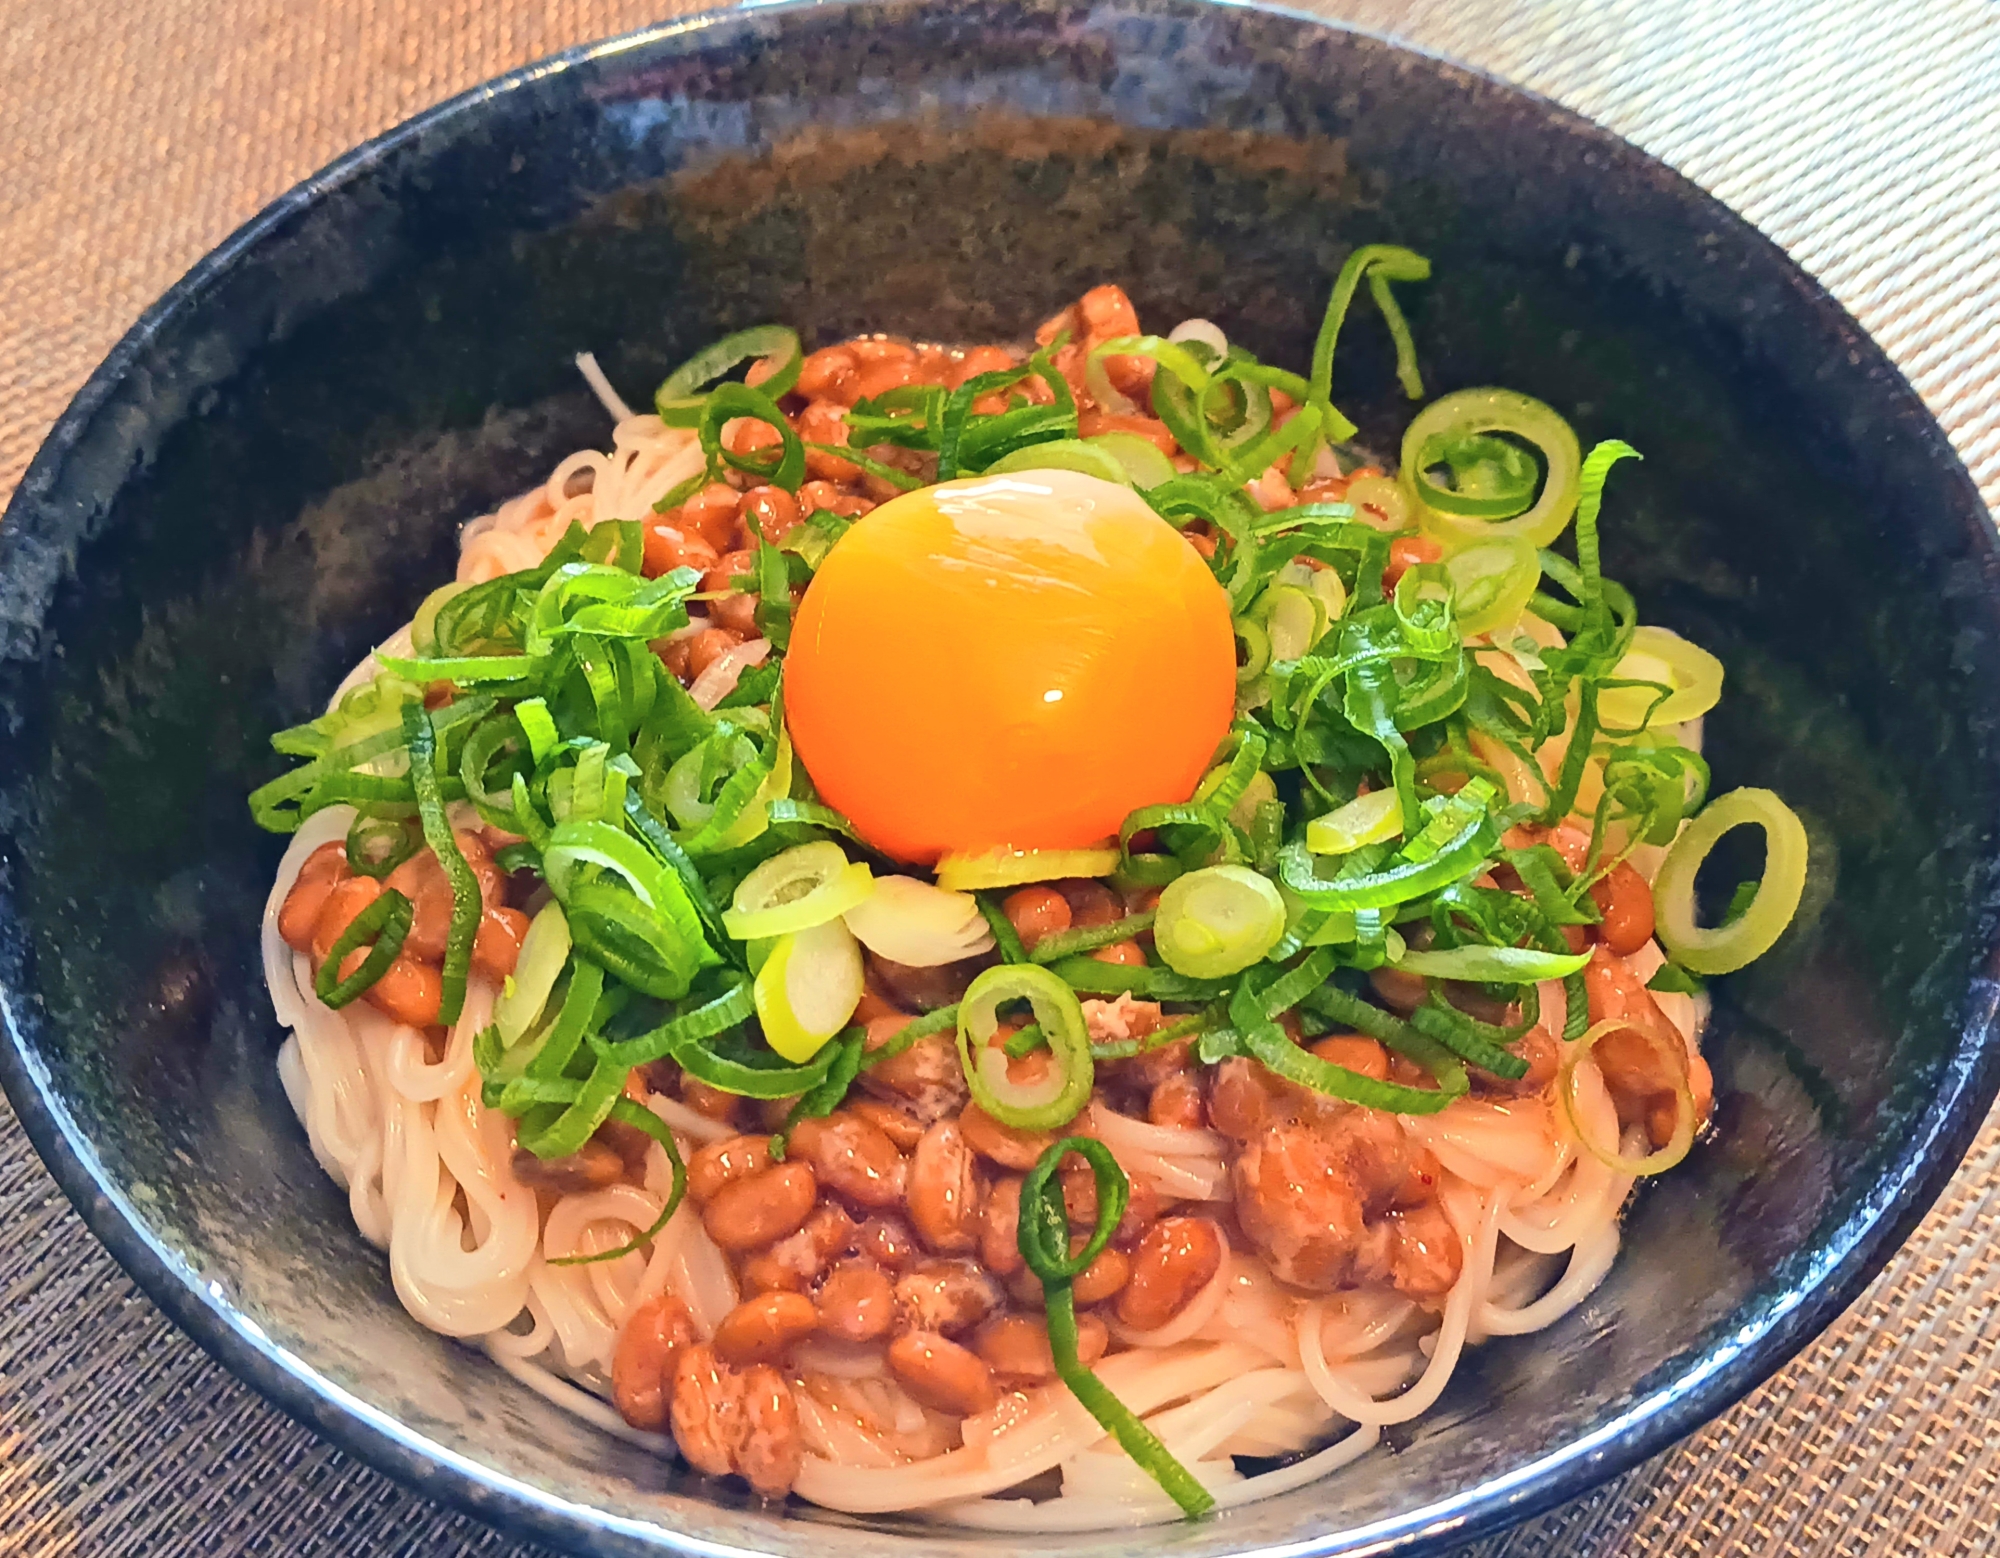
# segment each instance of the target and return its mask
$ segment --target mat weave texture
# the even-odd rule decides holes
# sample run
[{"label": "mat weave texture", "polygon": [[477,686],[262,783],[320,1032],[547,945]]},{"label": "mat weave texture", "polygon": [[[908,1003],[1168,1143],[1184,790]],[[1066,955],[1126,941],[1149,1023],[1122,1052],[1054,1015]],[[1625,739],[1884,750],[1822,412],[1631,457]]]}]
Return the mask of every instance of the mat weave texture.
[{"label": "mat weave texture", "polygon": [[[1990,0],[1748,0],[1323,0],[1316,8],[1446,53],[1546,94],[1627,136],[1714,192],[1784,245],[1879,339],[1940,417],[1992,507],[2000,512],[2000,8]],[[345,149],[443,97],[546,53],[694,9],[668,0],[121,0],[115,8],[66,0],[0,0],[0,503],[71,394],[142,309],[218,240],[283,190]],[[416,1497],[311,1436],[224,1374],[141,1297],[73,1215],[0,1102],[0,1555],[522,1553],[534,1551]],[[1774,1381],[1678,1448],[1576,1503],[1467,1551],[1467,1558],[1990,1554],[2000,1542],[2000,1115],[1995,1115],[1933,1216],[1851,1312]]]}]

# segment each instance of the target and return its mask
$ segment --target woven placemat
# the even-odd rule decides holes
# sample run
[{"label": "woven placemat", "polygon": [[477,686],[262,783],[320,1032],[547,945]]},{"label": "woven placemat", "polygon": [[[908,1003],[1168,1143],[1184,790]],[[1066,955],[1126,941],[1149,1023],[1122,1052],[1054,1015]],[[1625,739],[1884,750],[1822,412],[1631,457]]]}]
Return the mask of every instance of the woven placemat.
[{"label": "woven placemat", "polygon": [[[2000,511],[2000,9],[1989,0],[1778,3],[1774,0],[1341,0],[1316,7],[1447,53],[1539,91],[1616,129],[1714,191],[1790,249],[1882,342],[1942,420],[1993,508]],[[63,0],[2,0],[0,71],[0,502],[69,396],[144,306],[240,221],[341,150],[453,92],[554,50],[692,9],[669,0],[123,0],[115,9]],[[273,1411],[208,1360],[141,1297],[73,1215],[0,1102],[0,1555],[526,1553],[532,1550],[404,1491]],[[1992,1241],[2000,1215],[2000,1116],[1995,1116],[1933,1216],[1852,1311],[1778,1378],[1688,1442],[1601,1491],[1470,1551],[1476,1558],[1990,1553],[2000,1521],[2000,1315]]]}]

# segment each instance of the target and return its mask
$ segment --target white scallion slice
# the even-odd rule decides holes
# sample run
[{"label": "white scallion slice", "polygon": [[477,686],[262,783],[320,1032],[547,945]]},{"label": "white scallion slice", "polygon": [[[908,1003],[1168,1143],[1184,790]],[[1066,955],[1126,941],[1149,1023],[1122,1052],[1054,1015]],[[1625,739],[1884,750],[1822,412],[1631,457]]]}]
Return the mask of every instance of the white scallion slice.
[{"label": "white scallion slice", "polygon": [[1443,563],[1454,588],[1458,627],[1466,635],[1485,633],[1517,622],[1540,582],[1541,570],[1537,549],[1519,537],[1499,537],[1472,542],[1447,556]]},{"label": "white scallion slice", "polygon": [[1305,842],[1309,852],[1321,855],[1347,854],[1366,845],[1401,836],[1403,829],[1402,812],[1395,790],[1384,789],[1360,796],[1332,812],[1308,822]]},{"label": "white scallion slice", "polygon": [[1363,508],[1377,513],[1388,531],[1400,531],[1408,528],[1410,502],[1404,490],[1394,479],[1384,476],[1366,476],[1350,481],[1344,500],[1354,506],[1358,515]]},{"label": "white scallion slice", "polygon": [[769,802],[789,795],[793,774],[793,758],[788,728],[780,728],[773,756],[771,771],[735,822],[724,832],[717,845],[723,849],[739,848],[762,834],[769,827]]},{"label": "white scallion slice", "polygon": [[912,967],[935,967],[991,951],[995,939],[975,900],[966,893],[948,891],[908,876],[894,875],[875,878],[873,891],[843,915],[849,928],[864,946],[884,959]]},{"label": "white scallion slice", "polygon": [[1221,978],[1241,971],[1264,958],[1284,935],[1287,909],[1275,883],[1254,870],[1238,865],[1215,865],[1188,872],[1167,885],[1160,898],[1154,928],[1155,945],[1162,959],[1176,972],[1194,978]]},{"label": "white scallion slice", "polygon": [[1653,728],[1677,724],[1705,715],[1720,701],[1725,669],[1718,659],[1702,647],[1665,628],[1647,625],[1636,628],[1630,648],[1613,672],[1613,679],[1657,684],[1670,689],[1664,697],[1652,687],[1607,687],[1599,693],[1600,720],[1611,729],[1637,729],[1643,719]]},{"label": "white scallion slice", "polygon": [[1114,847],[1067,850],[1001,850],[964,854],[946,854],[936,865],[937,885],[950,892],[976,891],[1065,878],[1106,876],[1117,867],[1120,852]]},{"label": "white scallion slice", "polygon": [[1178,474],[1168,456],[1152,441],[1136,433],[1113,431],[1091,436],[1083,441],[1086,445],[1107,453],[1120,465],[1131,485],[1143,490],[1164,484]]},{"label": "white scallion slice", "polygon": [[838,844],[824,841],[796,846],[760,864],[738,884],[730,908],[723,913],[723,925],[731,936],[743,941],[789,935],[838,918],[868,896],[874,881],[866,863],[850,862]]},{"label": "white scallion slice", "polygon": [[[1710,976],[1738,970],[1770,950],[1797,912],[1805,886],[1809,854],[1807,832],[1795,813],[1771,790],[1741,787],[1711,801],[1670,846],[1654,884],[1657,936],[1673,960],[1694,973]],[[1695,920],[1695,878],[1708,855],[1727,832],[1740,825],[1757,825],[1766,832],[1765,869],[1754,898],[1738,918],[1715,928],[1699,927]]]},{"label": "white scallion slice", "polygon": [[859,945],[842,920],[836,918],[780,938],[756,975],[753,991],[756,1012],[767,1044],[779,1055],[796,1064],[804,1064],[846,1026],[859,1003],[864,987],[864,966]]},{"label": "white scallion slice", "polygon": [[438,647],[435,636],[435,624],[441,608],[451,599],[472,587],[469,582],[455,581],[443,585],[430,593],[419,606],[411,621],[410,634],[412,649],[417,656],[430,656],[436,654]]},{"label": "white scallion slice", "polygon": [[[1557,1093],[1570,1126],[1578,1141],[1597,1161],[1617,1173],[1643,1177],[1663,1173],[1685,1159],[1700,1122],[1689,1079],[1685,1051],[1668,1052],[1667,1043],[1650,1025],[1633,1025],[1621,1018],[1608,1018],[1589,1027],[1574,1044],[1565,1046],[1557,1081]],[[1590,1135],[1577,1095],[1580,1063],[1601,1039],[1614,1031],[1639,1036],[1655,1049],[1663,1071],[1674,1079],[1675,1125],[1668,1143],[1654,1152],[1635,1158],[1626,1157],[1615,1140],[1607,1145]]]},{"label": "white scallion slice", "polygon": [[493,1009],[493,1020],[504,1044],[511,1047],[525,1036],[541,1014],[568,959],[573,941],[562,906],[552,900],[536,913],[523,940],[514,972],[510,975]]},{"label": "white scallion slice", "polygon": [[1310,589],[1277,583],[1263,593],[1259,614],[1267,636],[1270,660],[1274,662],[1294,661],[1302,657],[1326,630],[1327,616],[1324,600]]},{"label": "white scallion slice", "polygon": [[[1250,780],[1228,813],[1228,820],[1246,833],[1254,823],[1259,806],[1278,798],[1275,783],[1267,772],[1260,769],[1251,775]],[[1201,804],[1219,787],[1229,772],[1229,764],[1223,763],[1212,767],[1198,784],[1192,798],[1194,804]]]},{"label": "white scallion slice", "polygon": [[1077,472],[1122,485],[1132,485],[1125,466],[1114,453],[1091,442],[1075,439],[1062,439],[1029,446],[1006,455],[985,468],[984,474],[990,476],[1029,471],[1055,469]]}]

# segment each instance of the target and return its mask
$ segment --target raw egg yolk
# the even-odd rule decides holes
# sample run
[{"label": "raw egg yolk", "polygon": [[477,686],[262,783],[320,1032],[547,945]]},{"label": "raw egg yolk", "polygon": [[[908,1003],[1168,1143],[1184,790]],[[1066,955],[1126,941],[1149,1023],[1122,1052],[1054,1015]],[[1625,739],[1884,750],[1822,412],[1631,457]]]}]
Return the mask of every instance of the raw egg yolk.
[{"label": "raw egg yolk", "polygon": [[1225,737],[1233,714],[1236,662],[1228,599],[1194,548],[1129,488],[1075,472],[1037,470],[947,483],[903,494],[861,517],[823,559],[797,614],[785,669],[784,708],[795,750],[824,800],[844,813],[870,844],[901,861],[928,865],[947,852],[1084,848],[1107,840],[1136,807],[1187,800]]}]

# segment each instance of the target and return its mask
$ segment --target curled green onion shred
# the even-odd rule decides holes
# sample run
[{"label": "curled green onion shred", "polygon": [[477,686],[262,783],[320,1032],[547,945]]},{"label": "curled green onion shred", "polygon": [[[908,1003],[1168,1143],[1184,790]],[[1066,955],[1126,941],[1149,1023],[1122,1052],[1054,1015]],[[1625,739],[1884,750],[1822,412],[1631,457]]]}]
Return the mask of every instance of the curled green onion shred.
[{"label": "curled green onion shred", "polygon": [[608,1118],[643,1132],[661,1146],[667,1157],[672,1176],[670,1190],[660,1213],[653,1223],[624,1244],[595,1254],[549,1258],[548,1264],[557,1266],[582,1265],[614,1260],[642,1251],[665,1227],[681,1204],[687,1188],[687,1170],[671,1131],[655,1114],[630,1099],[621,1097],[614,1100]]},{"label": "curled green onion shred", "polygon": [[[1197,1518],[1214,1509],[1214,1496],[1173,1456],[1145,1424],[1080,1361],[1073,1282],[1105,1248],[1129,1205],[1130,1184],[1109,1149],[1091,1138],[1067,1137],[1046,1148],[1025,1178],[1021,1193],[1017,1241],[1021,1256],[1044,1290],[1048,1333],[1057,1373],[1071,1393],[1178,1505],[1188,1518]],[[1070,1253],[1069,1224],[1058,1173],[1062,1160],[1071,1153],[1083,1157],[1095,1175],[1098,1219],[1090,1235],[1075,1255]]]},{"label": "curled green onion shred", "polygon": [[[412,922],[412,904],[403,894],[391,889],[383,891],[355,917],[337,939],[315,976],[315,992],[326,1007],[337,1009],[361,996],[383,976],[399,954]],[[350,954],[365,944],[371,948],[353,974],[343,979],[337,973]]]}]

